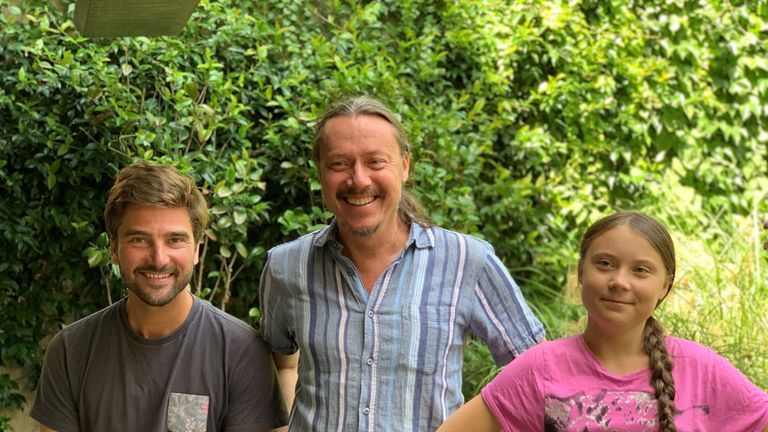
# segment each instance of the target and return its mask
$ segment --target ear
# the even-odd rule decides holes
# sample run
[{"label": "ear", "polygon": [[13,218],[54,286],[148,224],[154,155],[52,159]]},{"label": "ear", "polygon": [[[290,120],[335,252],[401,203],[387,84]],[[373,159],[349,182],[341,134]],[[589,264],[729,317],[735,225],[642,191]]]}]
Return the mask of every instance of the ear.
[{"label": "ear", "polygon": [[670,275],[666,278],[665,283],[665,287],[661,294],[661,295],[657,303],[657,305],[659,304],[666,298],[670,291],[673,283],[673,278],[675,277]]},{"label": "ear", "polygon": [[[199,262],[199,257],[201,246],[200,242],[196,242],[195,246],[194,261],[194,265],[196,266]],[[207,234],[202,234],[205,235]]]},{"label": "ear", "polygon": [[109,249],[110,253],[111,261],[114,264],[118,264],[119,266],[119,258],[117,250],[118,246],[118,244],[117,240],[110,238],[109,241]]},{"label": "ear", "polygon": [[580,286],[582,284],[583,274],[583,261],[581,260],[579,260],[578,265],[578,282]]},{"label": "ear", "polygon": [[409,175],[410,159],[410,153],[411,152],[407,151],[406,152],[402,159],[403,169],[402,174],[402,178],[404,184],[407,180]]}]

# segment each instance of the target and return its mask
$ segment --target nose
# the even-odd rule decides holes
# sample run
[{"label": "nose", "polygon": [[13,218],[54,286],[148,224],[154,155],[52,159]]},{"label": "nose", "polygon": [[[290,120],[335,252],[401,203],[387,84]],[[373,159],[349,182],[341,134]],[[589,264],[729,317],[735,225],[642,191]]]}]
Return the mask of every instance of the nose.
[{"label": "nose", "polygon": [[359,163],[355,163],[350,170],[349,176],[347,180],[348,185],[353,186],[355,185],[360,186],[364,186],[368,184],[370,180],[370,176],[367,170],[363,164]]},{"label": "nose", "polygon": [[161,242],[157,242],[152,246],[150,248],[150,259],[152,264],[159,267],[163,266],[169,262],[169,256],[166,249],[165,245]]},{"label": "nose", "polygon": [[630,275],[627,271],[621,270],[614,272],[609,282],[608,287],[612,289],[627,290],[630,288],[630,284],[629,279]]}]

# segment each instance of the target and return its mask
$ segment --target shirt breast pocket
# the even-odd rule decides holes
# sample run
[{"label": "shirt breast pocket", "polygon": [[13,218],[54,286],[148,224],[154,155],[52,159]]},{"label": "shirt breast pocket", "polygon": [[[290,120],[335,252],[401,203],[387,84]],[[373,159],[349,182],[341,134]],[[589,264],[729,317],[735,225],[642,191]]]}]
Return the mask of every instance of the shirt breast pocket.
[{"label": "shirt breast pocket", "polygon": [[206,432],[207,428],[207,421],[209,405],[209,395],[192,395],[172,392],[170,395],[167,416],[167,427],[169,432]]},{"label": "shirt breast pocket", "polygon": [[432,375],[445,361],[446,357],[450,359],[449,351],[455,347],[457,340],[460,347],[464,336],[456,333],[460,330],[456,324],[455,309],[449,306],[428,306],[420,307],[416,306],[402,310],[400,345],[398,361],[398,366],[405,369],[405,372],[415,372],[422,375]]}]

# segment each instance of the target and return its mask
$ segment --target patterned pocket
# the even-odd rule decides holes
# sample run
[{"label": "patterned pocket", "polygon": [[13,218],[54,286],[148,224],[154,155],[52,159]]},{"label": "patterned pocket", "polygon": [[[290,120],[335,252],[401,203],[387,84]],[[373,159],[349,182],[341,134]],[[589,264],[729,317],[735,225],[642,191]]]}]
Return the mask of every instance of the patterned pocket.
[{"label": "patterned pocket", "polygon": [[167,427],[169,432],[206,432],[207,428],[207,421],[209,402],[209,396],[205,395],[192,395],[172,392],[170,395],[167,417]]}]

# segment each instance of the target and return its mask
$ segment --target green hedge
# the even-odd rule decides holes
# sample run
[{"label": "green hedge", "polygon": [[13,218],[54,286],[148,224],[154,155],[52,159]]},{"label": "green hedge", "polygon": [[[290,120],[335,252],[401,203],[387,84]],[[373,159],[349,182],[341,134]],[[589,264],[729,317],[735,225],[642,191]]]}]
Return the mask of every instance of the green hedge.
[{"label": "green hedge", "polygon": [[[654,183],[672,173],[702,196],[710,212],[747,212],[750,193],[766,172],[768,76],[768,6],[763,2],[724,2],[644,1],[640,7],[621,1],[366,1],[202,1],[180,38],[86,39],[78,36],[72,21],[74,5],[27,0],[0,0],[0,233],[0,365],[39,369],[45,338],[60,328],[122,296],[122,289],[109,263],[101,214],[107,190],[117,169],[141,157],[175,164],[199,180],[211,207],[212,220],[194,289],[198,295],[253,323],[257,315],[257,284],[267,248],[326,224],[330,215],[323,209],[310,155],[311,128],[318,114],[338,96],[364,93],[381,97],[400,114],[414,144],[413,188],[436,223],[491,240],[547,324],[574,311],[559,304],[559,292],[575,254],[575,242],[588,219],[610,207],[640,207],[655,203]],[[19,407],[16,383],[0,376],[0,405]]]}]

